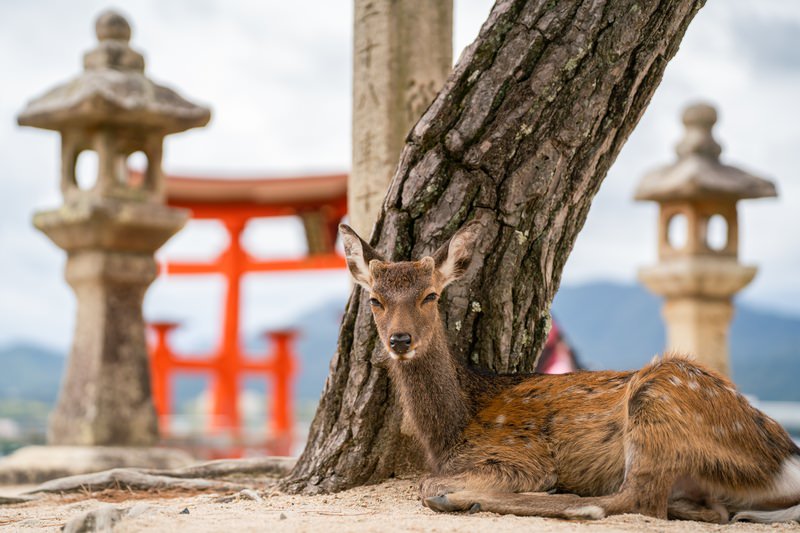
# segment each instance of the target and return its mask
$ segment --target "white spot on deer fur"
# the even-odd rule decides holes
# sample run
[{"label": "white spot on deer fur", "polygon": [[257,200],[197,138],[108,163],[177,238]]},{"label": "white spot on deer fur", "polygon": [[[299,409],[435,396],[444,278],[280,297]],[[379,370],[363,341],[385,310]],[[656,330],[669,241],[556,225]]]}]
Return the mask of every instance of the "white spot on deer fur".
[{"label": "white spot on deer fur", "polygon": [[669,379],[669,380],[672,384],[676,386],[680,386],[683,385],[683,381],[679,378],[676,376],[671,376]]},{"label": "white spot on deer fur", "polygon": [[502,415],[498,415],[495,420],[495,424],[499,425],[503,425],[504,424],[506,420],[506,416],[501,414]]},{"label": "white spot on deer fur", "polygon": [[471,304],[471,310],[476,313],[482,312],[482,308],[480,303],[474,300]]},{"label": "white spot on deer fur", "polygon": [[741,422],[737,421],[734,423],[734,427],[737,432],[740,432],[744,430],[744,428]]},{"label": "white spot on deer fur", "polygon": [[696,380],[692,379],[690,379],[688,383],[689,388],[693,390],[698,390],[700,386],[698,382]]}]

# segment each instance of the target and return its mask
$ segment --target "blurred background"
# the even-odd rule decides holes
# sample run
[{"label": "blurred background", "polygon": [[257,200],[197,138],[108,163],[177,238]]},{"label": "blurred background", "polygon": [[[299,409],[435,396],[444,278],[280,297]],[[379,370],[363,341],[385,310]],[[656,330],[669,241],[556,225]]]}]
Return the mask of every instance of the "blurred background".
[{"label": "blurred background", "polygon": [[[745,393],[761,401],[800,402],[800,238],[800,182],[796,177],[800,162],[800,4],[790,0],[710,1],[692,24],[647,111],[606,178],[568,262],[553,311],[562,333],[582,364],[590,369],[638,367],[664,348],[665,338],[659,300],[635,281],[638,267],[655,262],[657,206],[632,202],[635,186],[648,169],[674,161],[674,146],[683,134],[679,116],[685,105],[700,100],[713,103],[721,115],[714,134],[723,147],[723,160],[775,181],[780,197],[740,205],[740,261],[759,266],[758,278],[739,295],[731,335],[732,376]],[[133,25],[132,46],[146,55],[148,75],[213,108],[211,125],[166,139],[163,170],[168,173],[236,177],[346,172],[350,169],[351,121],[352,1],[303,2],[195,0],[165,1],[126,1],[122,9]],[[58,174],[59,140],[56,134],[17,127],[15,117],[32,96],[79,71],[81,54],[96,44],[91,21],[108,3],[100,1],[13,1],[0,2],[0,304],[0,438],[7,449],[43,438],[47,412],[54,405],[74,325],[74,294],[62,279],[66,254],[30,225],[33,210],[60,205]],[[296,347],[299,367],[293,392],[299,426],[309,423],[324,382],[350,285],[344,269],[322,273],[250,274],[244,279],[242,308],[242,342],[251,353],[264,352],[263,330],[292,327],[301,333]],[[217,276],[182,278],[164,275],[151,286],[145,302],[146,319],[180,321],[171,346],[178,353],[210,352],[218,342],[225,286]],[[242,242],[253,255],[264,258],[303,256],[306,246],[300,219],[286,217],[251,221]],[[158,253],[161,260],[209,260],[227,246],[225,229],[215,222],[193,221]],[[176,380],[174,431],[190,433],[204,424],[208,379],[196,376]],[[485,0],[455,0],[453,57],[475,38],[493,3]],[[242,395],[245,423],[256,430],[264,426],[269,388],[261,379],[246,380]],[[780,404],[789,415],[798,412],[797,404]]]}]

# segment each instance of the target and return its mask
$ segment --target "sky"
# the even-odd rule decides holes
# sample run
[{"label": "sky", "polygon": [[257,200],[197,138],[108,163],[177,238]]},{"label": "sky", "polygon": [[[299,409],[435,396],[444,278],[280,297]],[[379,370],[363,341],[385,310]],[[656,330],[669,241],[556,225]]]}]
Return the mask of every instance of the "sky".
[{"label": "sky", "polygon": [[[674,147],[681,135],[680,112],[688,104],[704,100],[717,106],[720,117],[715,133],[723,149],[723,160],[775,181],[780,198],[740,203],[740,255],[743,262],[760,266],[756,280],[742,292],[740,300],[761,308],[800,316],[800,181],[797,176],[800,165],[800,4],[794,0],[710,0],[697,16],[645,114],[605,180],[566,267],[563,285],[608,279],[635,284],[637,268],[656,261],[656,206],[632,202],[633,189],[646,171],[674,160]],[[164,167],[167,172],[233,176],[298,174],[349,170],[350,146],[352,6],[350,0],[283,1],[205,0],[129,0],[118,6],[133,25],[132,46],[145,55],[148,75],[213,110],[211,125],[166,139]],[[5,0],[0,3],[0,343],[33,342],[66,352],[74,325],[75,298],[63,279],[65,254],[31,226],[32,212],[58,206],[58,134],[16,126],[16,117],[27,101],[80,72],[82,53],[95,46],[94,17],[110,4],[93,0]],[[349,289],[345,273],[288,274],[247,280],[243,316],[247,330],[290,324],[295,317],[330,299],[344,300]],[[179,348],[212,336],[224,288],[217,279],[158,279],[149,292],[144,306],[147,319],[175,318],[188,325],[176,339]],[[259,256],[301,255],[303,249],[300,224],[292,219],[253,224],[244,241]],[[162,258],[210,257],[226,244],[219,228],[210,223],[194,223],[158,254]],[[454,57],[474,39],[492,4],[485,0],[455,0]]]}]

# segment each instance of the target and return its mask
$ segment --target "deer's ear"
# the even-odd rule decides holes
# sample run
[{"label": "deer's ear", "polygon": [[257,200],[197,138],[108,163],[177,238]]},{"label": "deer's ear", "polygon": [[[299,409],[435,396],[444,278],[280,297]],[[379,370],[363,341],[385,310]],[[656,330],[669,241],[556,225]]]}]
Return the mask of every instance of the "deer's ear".
[{"label": "deer's ear", "polygon": [[471,260],[474,248],[478,238],[481,225],[478,221],[473,221],[464,226],[445,244],[437,250],[433,256],[437,269],[443,280],[443,287],[462,276],[468,267]]},{"label": "deer's ear", "polygon": [[340,224],[339,228],[345,252],[348,267],[355,282],[370,291],[373,279],[369,267],[370,262],[374,260],[383,261],[380,255],[355,233],[353,229],[344,224]]}]

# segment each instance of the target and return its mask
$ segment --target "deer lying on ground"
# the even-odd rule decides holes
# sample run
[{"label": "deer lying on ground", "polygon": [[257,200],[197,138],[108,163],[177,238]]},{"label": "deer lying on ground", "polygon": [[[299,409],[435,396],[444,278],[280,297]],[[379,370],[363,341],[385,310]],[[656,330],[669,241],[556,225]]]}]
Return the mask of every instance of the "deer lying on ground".
[{"label": "deer lying on ground", "polygon": [[481,226],[474,221],[463,228],[432,256],[409,262],[387,262],[348,226],[340,225],[348,266],[354,280],[370,293],[370,303],[379,335],[388,355],[388,369],[407,421],[426,454],[431,473],[420,482],[422,503],[435,511],[478,511],[572,519],[598,519],[610,514],[639,513],[660,518],[673,518],[725,523],[732,518],[765,522],[800,520],[800,449],[777,423],[750,405],[727,379],[687,359],[667,355],[634,372],[601,371],[556,375],[492,375],[475,371],[450,353],[437,301],[443,289],[466,271]]}]

